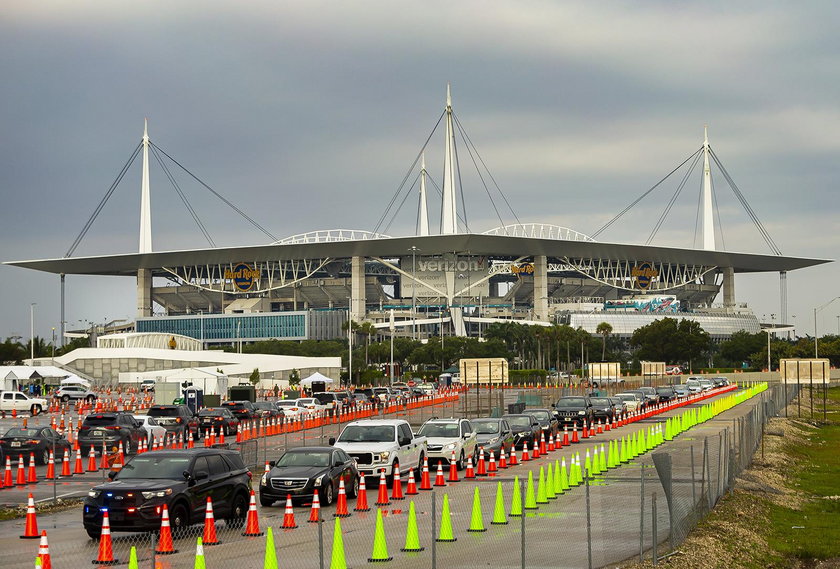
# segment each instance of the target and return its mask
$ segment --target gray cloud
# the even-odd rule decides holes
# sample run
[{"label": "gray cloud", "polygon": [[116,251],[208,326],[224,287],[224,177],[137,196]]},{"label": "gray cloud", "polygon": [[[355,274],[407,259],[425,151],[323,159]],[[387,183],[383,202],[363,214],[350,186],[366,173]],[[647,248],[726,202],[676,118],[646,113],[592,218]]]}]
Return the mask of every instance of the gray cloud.
[{"label": "gray cloud", "polygon": [[[522,219],[555,222],[591,233],[701,145],[703,124],[710,124],[711,143],[785,254],[836,258],[840,240],[832,229],[837,210],[838,148],[838,42],[834,28],[839,9],[830,2],[787,5],[551,2],[430,2],[414,5],[380,2],[253,2],[246,5],[197,3],[11,2],[0,15],[0,125],[0,191],[5,205],[0,228],[0,259],[61,257],[138,141],[147,116],[153,140],[278,236],[337,226],[372,229],[441,111],[446,81],[452,81],[456,113]],[[58,319],[58,278],[0,266],[3,323],[0,335],[28,335],[29,302],[38,302],[37,332],[47,337]],[[139,168],[135,165],[78,251],[82,255],[136,250]],[[69,278],[69,320],[133,316],[133,286],[130,280]],[[206,244],[161,174],[153,173],[154,245],[160,249],[200,247]],[[836,295],[840,269],[834,264],[789,275],[790,303],[802,332],[813,330],[812,307]],[[194,186],[183,185],[219,245],[260,243],[269,240],[240,221]],[[764,252],[768,250],[721,182],[717,185],[728,249]],[[693,243],[698,182],[690,181],[656,242],[684,246]],[[605,240],[644,242],[674,186],[670,186],[601,237]],[[737,294],[760,314],[779,313],[777,275],[739,277]],[[499,223],[462,150],[462,162],[472,230],[485,230]],[[407,205],[391,228],[394,235],[412,232],[415,212]],[[431,171],[439,179],[442,135],[436,135],[426,157]],[[834,330],[839,305],[823,312],[822,331]]]}]

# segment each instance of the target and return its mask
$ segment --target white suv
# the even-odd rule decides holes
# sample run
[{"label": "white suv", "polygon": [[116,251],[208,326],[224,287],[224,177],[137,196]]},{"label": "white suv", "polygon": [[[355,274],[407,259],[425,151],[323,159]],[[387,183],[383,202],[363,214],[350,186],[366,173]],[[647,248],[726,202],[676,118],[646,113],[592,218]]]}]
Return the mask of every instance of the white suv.
[{"label": "white suv", "polygon": [[477,435],[469,420],[450,418],[448,419],[432,419],[423,424],[418,434],[427,437],[427,455],[430,461],[441,461],[448,464],[454,452],[458,470],[464,468],[466,457],[475,455],[477,444]]}]

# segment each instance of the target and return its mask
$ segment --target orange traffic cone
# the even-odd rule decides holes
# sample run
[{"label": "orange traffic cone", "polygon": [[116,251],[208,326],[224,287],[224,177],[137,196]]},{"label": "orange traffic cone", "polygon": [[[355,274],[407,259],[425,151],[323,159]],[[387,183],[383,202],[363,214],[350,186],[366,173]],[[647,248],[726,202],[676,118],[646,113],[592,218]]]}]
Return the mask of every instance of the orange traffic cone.
[{"label": "orange traffic cone", "polygon": [[517,457],[515,445],[511,447],[511,452],[509,464],[511,466],[515,466],[519,464]]},{"label": "orange traffic cone", "polygon": [[10,487],[14,486],[14,482],[11,465],[11,460],[8,455],[6,458],[6,466],[4,479],[3,483],[3,487]]},{"label": "orange traffic cone", "polygon": [[472,456],[467,456],[467,463],[465,473],[465,479],[475,479],[475,473],[472,460]]},{"label": "orange traffic cone", "polygon": [[204,545],[215,545],[221,543],[217,538],[213,508],[211,497],[207,497],[206,505],[205,522],[202,541]]},{"label": "orange traffic cone", "polygon": [[73,474],[84,474],[84,467],[83,465],[81,451],[77,449],[76,453],[76,457]]},{"label": "orange traffic cone", "polygon": [[[71,477],[70,461],[71,463],[70,457],[69,448],[65,450],[64,455],[62,463],[62,468],[61,477]],[[21,461],[21,472],[22,470],[22,459]]]},{"label": "orange traffic cone", "polygon": [[391,503],[388,498],[387,483],[384,469],[380,471],[380,478],[377,501],[376,500],[375,505],[379,506],[388,505]]},{"label": "orange traffic cone", "polygon": [[581,435],[581,439],[585,439],[589,438],[590,434],[587,421],[585,420],[584,419]]},{"label": "orange traffic cone", "polygon": [[571,442],[574,443],[579,443],[580,441],[577,430],[577,424],[576,422],[573,426],[573,432]]},{"label": "orange traffic cone", "polygon": [[241,535],[246,536],[261,536],[264,534],[260,530],[257,512],[255,494],[253,490],[251,490],[249,508],[246,521],[246,525],[245,532]]},{"label": "orange traffic cone", "polygon": [[552,453],[555,449],[554,435],[553,433],[549,435],[547,442],[547,451]]},{"label": "orange traffic cone", "polygon": [[501,469],[506,469],[508,466],[505,453],[504,445],[503,444],[500,450],[500,458],[498,466]]},{"label": "orange traffic cone", "polygon": [[439,487],[446,486],[445,480],[444,478],[442,466],[442,462],[438,462],[438,467],[435,479],[434,486]]},{"label": "orange traffic cone", "polygon": [[26,473],[24,467],[24,459],[22,455],[19,458],[17,473],[16,485],[21,486],[26,484]]},{"label": "orange traffic cone", "polygon": [[287,496],[284,514],[283,521],[281,528],[286,529],[294,529],[298,527],[295,520],[294,513],[291,496],[289,493]]},{"label": "orange traffic cone", "polygon": [[177,552],[173,546],[173,541],[171,531],[168,507],[164,502],[163,506],[161,522],[161,527],[159,533],[158,545],[155,551],[156,554],[173,554]]},{"label": "orange traffic cone", "polygon": [[488,474],[493,477],[497,471],[497,467],[495,459],[494,451],[490,450],[490,457],[488,467]]},{"label": "orange traffic cone", "polygon": [[568,425],[564,425],[564,429],[563,438],[561,444],[561,448],[564,446],[568,446],[570,443],[570,441],[568,433]]},{"label": "orange traffic cone", "polygon": [[224,433],[224,429],[220,427],[218,443],[220,445],[225,445]]},{"label": "orange traffic cone", "polygon": [[32,484],[38,482],[36,469],[35,462],[34,453],[30,453],[30,454],[27,483]]},{"label": "orange traffic cone", "polygon": [[537,442],[538,441],[532,441],[532,452],[531,457],[532,459],[536,459],[540,457],[541,455]]},{"label": "orange traffic cone", "polygon": [[110,565],[117,564],[118,560],[113,557],[113,551],[108,511],[106,509],[103,513],[102,527],[101,532],[97,559],[92,562],[95,564],[103,564]]},{"label": "orange traffic cone", "polygon": [[101,454],[100,468],[106,471],[109,467],[108,460],[108,453],[104,441],[103,442]]},{"label": "orange traffic cone", "polygon": [[339,483],[338,497],[336,506],[336,510],[333,515],[336,517],[348,517],[351,515],[348,509],[344,479],[342,478]]},{"label": "orange traffic cone", "polygon": [[399,466],[399,464],[395,464],[393,472],[392,489],[391,500],[403,500],[404,498],[402,487],[401,476]]},{"label": "orange traffic cone", "polygon": [[194,448],[194,440],[193,435],[191,430],[188,437],[187,448],[190,449]]},{"label": "orange traffic cone", "polygon": [[359,491],[354,509],[354,511],[359,511],[366,512],[371,510],[368,504],[366,488],[365,480],[365,476],[363,474],[360,478],[360,484]]},{"label": "orange traffic cone", "polygon": [[542,433],[541,434],[539,445],[539,455],[543,455],[547,453],[547,449],[546,444],[545,435],[546,434]]},{"label": "orange traffic cone", "polygon": [[419,493],[416,486],[416,483],[413,469],[410,469],[409,472],[406,493],[406,495],[416,495]]},{"label": "orange traffic cone", "polygon": [[319,493],[318,489],[315,489],[311,506],[310,515],[307,523],[316,523],[320,521],[320,506]]},{"label": "orange traffic cone", "polygon": [[49,457],[45,479],[49,480],[57,479],[55,471],[55,462],[53,450],[49,452]]},{"label": "orange traffic cone", "polygon": [[38,557],[41,563],[41,569],[52,569],[48,543],[46,531],[43,531],[40,537],[40,540],[38,553]]},{"label": "orange traffic cone", "polygon": [[95,452],[92,446],[89,452],[88,459],[87,472],[96,472],[98,469],[96,461]]},{"label": "orange traffic cone", "polygon": [[459,482],[458,474],[458,470],[456,461],[455,456],[455,451],[453,450],[451,455],[448,482]]},{"label": "orange traffic cone", "polygon": [[38,531],[36,513],[33,496],[32,493],[28,493],[28,498],[25,525],[24,534],[19,537],[22,539],[36,539],[40,537]]},{"label": "orange traffic cone", "polygon": [[420,490],[431,490],[431,484],[428,466],[428,458],[424,457],[423,466],[421,474],[421,481]]},{"label": "orange traffic cone", "polygon": [[487,476],[485,457],[484,459],[484,450],[482,446],[480,449],[478,463],[476,473],[477,476]]}]

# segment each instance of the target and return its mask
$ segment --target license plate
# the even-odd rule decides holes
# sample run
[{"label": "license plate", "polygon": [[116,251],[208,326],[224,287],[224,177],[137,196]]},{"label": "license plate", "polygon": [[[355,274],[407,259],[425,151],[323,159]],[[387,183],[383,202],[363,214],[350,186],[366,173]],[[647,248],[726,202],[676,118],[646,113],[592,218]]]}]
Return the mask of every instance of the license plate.
[{"label": "license plate", "polygon": [[109,514],[109,519],[112,520],[117,521],[121,521],[124,519],[124,515],[122,512],[118,512],[110,511]]},{"label": "license plate", "polygon": [[93,436],[97,436],[104,437],[106,433],[106,431],[97,429],[98,430],[94,430],[92,433]]},{"label": "license plate", "polygon": [[21,442],[17,441],[12,441],[10,445],[12,447],[21,447]]}]

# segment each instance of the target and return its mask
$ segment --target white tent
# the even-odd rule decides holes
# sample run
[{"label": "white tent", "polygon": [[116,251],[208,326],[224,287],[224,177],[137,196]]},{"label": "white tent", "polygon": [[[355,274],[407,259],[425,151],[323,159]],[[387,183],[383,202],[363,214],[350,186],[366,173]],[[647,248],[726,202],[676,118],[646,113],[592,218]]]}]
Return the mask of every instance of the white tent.
[{"label": "white tent", "polygon": [[301,380],[300,383],[301,386],[311,386],[313,382],[321,382],[327,384],[334,383],[334,380],[327,377],[318,372],[316,372],[306,378]]}]

